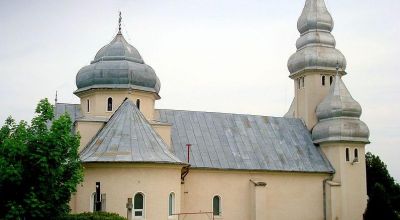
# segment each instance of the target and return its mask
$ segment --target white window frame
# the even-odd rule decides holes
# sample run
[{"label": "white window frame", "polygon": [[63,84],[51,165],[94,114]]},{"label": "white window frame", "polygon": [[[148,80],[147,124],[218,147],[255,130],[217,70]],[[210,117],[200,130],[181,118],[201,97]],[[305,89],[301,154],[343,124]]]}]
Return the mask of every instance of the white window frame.
[{"label": "white window frame", "polygon": [[[168,216],[169,218],[173,218],[174,216],[173,214],[177,213],[176,212],[175,207],[176,207],[175,203],[176,203],[175,197],[176,199],[175,193],[172,191],[171,191],[168,196]],[[172,194],[172,202],[170,205],[170,197]],[[171,214],[170,212],[170,208],[172,212]],[[172,205],[172,207],[169,206]]]},{"label": "white window frame", "polygon": [[[145,219],[146,213],[145,214],[146,206],[146,197],[144,193],[140,191],[138,192],[136,192],[133,197],[133,207],[132,218],[135,219]],[[143,209],[135,209],[135,197],[137,194],[141,194],[143,197]],[[137,211],[141,211],[142,212],[142,216],[135,216],[135,212]]]}]

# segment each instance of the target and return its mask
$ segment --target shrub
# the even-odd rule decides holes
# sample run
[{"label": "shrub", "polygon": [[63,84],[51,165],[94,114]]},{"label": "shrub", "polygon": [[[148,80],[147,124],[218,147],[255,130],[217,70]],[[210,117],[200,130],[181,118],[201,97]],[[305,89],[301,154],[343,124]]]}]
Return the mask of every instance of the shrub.
[{"label": "shrub", "polygon": [[69,214],[61,218],[61,220],[126,220],[126,218],[122,217],[115,213],[101,212],[94,212],[92,213],[88,212],[84,212],[86,213],[73,214]]}]

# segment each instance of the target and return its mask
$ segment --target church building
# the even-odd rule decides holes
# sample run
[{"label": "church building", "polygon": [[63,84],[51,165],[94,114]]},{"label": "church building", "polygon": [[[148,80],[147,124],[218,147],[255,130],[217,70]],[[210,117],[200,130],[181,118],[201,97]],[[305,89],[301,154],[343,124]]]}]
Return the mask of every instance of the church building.
[{"label": "church building", "polygon": [[362,111],[360,104],[353,99],[342,78],[346,75],[346,60],[343,54],[335,48],[336,42],[332,34],[333,20],[323,0],[306,0],[303,11],[296,25],[300,35],[296,43],[297,51],[289,58],[288,67],[295,90],[294,98],[289,110],[284,117],[162,109],[155,109],[155,102],[160,99],[160,82],[154,70],[146,64],[137,49],[127,42],[121,32],[121,27],[113,40],[98,51],[91,63],[80,69],[76,77],[77,90],[73,93],[80,98],[80,104],[56,103],[55,110],[57,116],[68,112],[74,123],[74,132],[81,134],[80,156],[84,169],[84,181],[79,185],[70,202],[72,213],[100,211],[114,212],[129,219],[156,220],[194,220],[213,219],[236,220],[362,220],[367,202],[365,160],[365,145],[369,143],[369,131],[367,125],[359,119]]}]

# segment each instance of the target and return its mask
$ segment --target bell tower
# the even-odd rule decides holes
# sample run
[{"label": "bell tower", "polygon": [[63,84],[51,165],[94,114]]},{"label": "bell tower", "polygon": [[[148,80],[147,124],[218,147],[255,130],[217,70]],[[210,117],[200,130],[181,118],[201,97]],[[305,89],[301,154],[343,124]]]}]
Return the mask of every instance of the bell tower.
[{"label": "bell tower", "polygon": [[327,96],[324,99],[317,107],[316,113],[318,120],[312,131],[312,136],[314,143],[318,145],[334,168],[335,172],[330,181],[324,182],[326,204],[325,209],[327,219],[362,220],[367,203],[365,152],[365,145],[369,143],[369,130],[367,126],[360,118],[362,111],[360,104],[354,100],[339,75],[337,74]]},{"label": "bell tower", "polygon": [[317,106],[327,94],[333,82],[336,71],[336,66],[340,67],[339,75],[345,75],[346,60],[343,54],[335,48],[336,44],[335,38],[331,33],[334,26],[333,20],[326,7],[324,0],[306,0],[305,6],[297,23],[297,29],[301,33],[296,43],[297,51],[288,59],[288,68],[290,72],[289,77],[294,80],[295,96],[288,113],[284,116],[299,118],[303,119],[308,129],[311,130],[317,122],[316,111]]}]

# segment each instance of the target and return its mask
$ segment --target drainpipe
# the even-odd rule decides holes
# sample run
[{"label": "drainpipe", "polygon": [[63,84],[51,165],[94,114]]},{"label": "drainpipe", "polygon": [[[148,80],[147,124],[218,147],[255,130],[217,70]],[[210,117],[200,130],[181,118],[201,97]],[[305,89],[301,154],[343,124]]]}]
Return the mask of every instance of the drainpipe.
[{"label": "drainpipe", "polygon": [[327,181],[332,181],[333,179],[333,175],[332,173],[329,177],[324,179],[323,182],[323,208],[324,220],[327,220],[327,210],[326,212],[327,207],[325,206],[327,206],[326,202],[327,204],[326,197],[326,185]]}]

